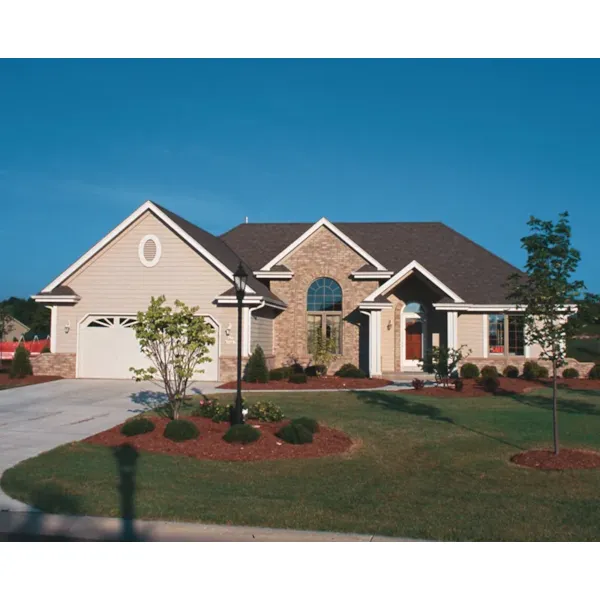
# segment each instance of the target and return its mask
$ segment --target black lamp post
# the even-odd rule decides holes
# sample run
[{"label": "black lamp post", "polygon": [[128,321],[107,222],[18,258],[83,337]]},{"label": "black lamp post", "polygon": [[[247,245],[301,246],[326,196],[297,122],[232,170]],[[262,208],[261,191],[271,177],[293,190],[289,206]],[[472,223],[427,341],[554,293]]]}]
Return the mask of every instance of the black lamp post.
[{"label": "black lamp post", "polygon": [[243,424],[241,384],[241,361],[242,347],[241,343],[242,339],[242,304],[247,283],[248,275],[241,262],[234,274],[234,283],[236,295],[238,303],[238,328],[237,351],[237,391],[236,395],[235,406],[230,416],[231,425]]}]

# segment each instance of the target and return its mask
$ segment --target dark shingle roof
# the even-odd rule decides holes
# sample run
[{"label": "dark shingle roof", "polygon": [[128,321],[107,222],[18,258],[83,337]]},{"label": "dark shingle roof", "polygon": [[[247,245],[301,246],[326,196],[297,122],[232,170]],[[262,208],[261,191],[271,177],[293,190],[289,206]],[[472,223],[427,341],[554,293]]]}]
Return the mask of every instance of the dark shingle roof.
[{"label": "dark shingle roof", "polygon": [[156,203],[152,203],[158,208],[191,237],[195,240],[226,267],[233,272],[237,269],[241,258],[245,268],[249,275],[248,280],[248,284],[257,294],[270,299],[283,306],[286,304],[271,292],[265,284],[254,277],[252,272],[253,270],[252,266],[247,263],[243,255],[239,255],[231,249],[226,240],[220,237],[215,236],[195,225]]},{"label": "dark shingle roof", "polygon": [[51,290],[50,292],[41,292],[37,295],[58,296],[77,296],[73,289],[68,286],[64,285],[59,285]]},{"label": "dark shingle roof", "polygon": [[[508,276],[518,269],[451,228],[439,222],[412,223],[408,222],[374,223],[334,223],[340,230],[388,269],[397,272],[413,260],[417,261],[468,303],[489,304],[506,302],[506,290],[503,286]],[[256,271],[261,268],[313,225],[309,223],[253,224],[240,224],[220,237]]]}]

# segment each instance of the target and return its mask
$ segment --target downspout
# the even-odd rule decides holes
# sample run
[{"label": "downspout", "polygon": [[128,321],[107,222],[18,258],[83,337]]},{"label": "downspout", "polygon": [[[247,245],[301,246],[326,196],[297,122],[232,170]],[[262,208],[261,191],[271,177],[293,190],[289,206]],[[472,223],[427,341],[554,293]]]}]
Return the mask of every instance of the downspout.
[{"label": "downspout", "polygon": [[251,323],[252,313],[257,310],[259,310],[265,306],[266,302],[264,300],[259,304],[253,308],[248,308],[248,322],[246,326],[246,339],[247,337],[246,346],[246,356],[249,356],[251,353]]}]

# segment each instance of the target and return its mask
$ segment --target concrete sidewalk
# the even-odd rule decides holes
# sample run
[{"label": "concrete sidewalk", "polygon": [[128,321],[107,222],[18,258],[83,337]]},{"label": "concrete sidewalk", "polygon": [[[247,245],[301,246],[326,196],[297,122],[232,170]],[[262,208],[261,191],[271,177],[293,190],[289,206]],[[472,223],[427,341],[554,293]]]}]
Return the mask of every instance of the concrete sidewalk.
[{"label": "concrete sidewalk", "polygon": [[50,542],[54,537],[64,541],[167,541],[238,542],[414,542],[419,540],[360,534],[302,531],[253,527],[242,527],[202,524],[136,520],[126,521],[116,518],[58,515],[48,514],[33,510],[28,512],[12,511],[0,511],[0,541],[35,541],[40,538]]}]

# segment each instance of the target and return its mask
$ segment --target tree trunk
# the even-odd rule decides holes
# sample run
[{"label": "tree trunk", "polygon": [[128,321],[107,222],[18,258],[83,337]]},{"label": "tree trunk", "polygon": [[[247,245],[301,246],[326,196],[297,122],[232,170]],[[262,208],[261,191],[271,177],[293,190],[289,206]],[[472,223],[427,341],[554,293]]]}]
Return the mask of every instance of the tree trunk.
[{"label": "tree trunk", "polygon": [[552,360],[553,376],[553,430],[554,452],[555,456],[559,454],[558,422],[557,393],[557,365],[556,360]]}]

